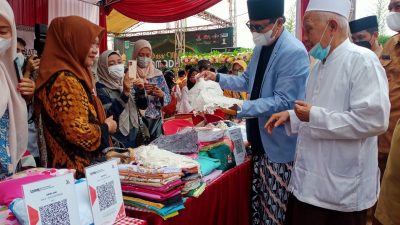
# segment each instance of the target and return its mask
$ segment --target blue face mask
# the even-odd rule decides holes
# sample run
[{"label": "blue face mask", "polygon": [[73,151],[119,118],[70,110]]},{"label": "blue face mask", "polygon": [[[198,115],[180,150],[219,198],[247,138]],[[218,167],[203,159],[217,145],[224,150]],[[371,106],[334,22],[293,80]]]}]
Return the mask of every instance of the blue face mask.
[{"label": "blue face mask", "polygon": [[331,45],[332,39],[333,41],[333,36],[332,36],[328,45],[326,48],[322,48],[321,43],[322,38],[323,38],[329,24],[327,24],[325,29],[322,35],[320,40],[309,52],[310,55],[316,59],[318,59],[322,61],[327,57],[330,51]]}]

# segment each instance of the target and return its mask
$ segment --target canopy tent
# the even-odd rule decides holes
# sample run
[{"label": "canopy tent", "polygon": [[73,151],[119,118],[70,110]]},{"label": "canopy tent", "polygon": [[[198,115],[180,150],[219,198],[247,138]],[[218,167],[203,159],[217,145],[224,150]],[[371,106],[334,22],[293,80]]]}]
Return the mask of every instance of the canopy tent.
[{"label": "canopy tent", "polygon": [[132,19],[120,13],[116,10],[112,10],[109,15],[107,15],[106,19],[107,27],[107,31],[113,33],[122,33],[127,29],[138,23],[139,23],[139,21]]},{"label": "canopy tent", "polygon": [[[145,0],[121,0],[111,4],[106,7],[100,9],[100,26],[105,27],[109,31],[107,25],[106,15],[109,15],[115,10],[129,18],[143,22],[162,23],[175,21],[195,15],[220,2],[222,0],[151,0],[153,1]],[[103,38],[100,47],[100,51],[107,49],[107,40]]]}]

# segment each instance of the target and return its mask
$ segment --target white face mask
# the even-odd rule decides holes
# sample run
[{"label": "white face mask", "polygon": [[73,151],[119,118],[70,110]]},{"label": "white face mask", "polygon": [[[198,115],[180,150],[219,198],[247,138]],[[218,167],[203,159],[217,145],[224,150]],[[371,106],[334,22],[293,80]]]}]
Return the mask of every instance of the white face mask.
[{"label": "white face mask", "polygon": [[20,52],[16,54],[16,59],[18,60],[18,64],[22,66],[24,64],[25,60],[25,56]]},{"label": "white face mask", "polygon": [[23,70],[23,66],[25,61],[25,56],[20,52],[21,53],[17,53],[16,56],[16,62],[18,67],[20,71],[19,70],[20,74],[21,74]]},{"label": "white face mask", "polygon": [[400,13],[398,12],[391,12],[387,15],[386,19],[388,27],[392,30],[396,32],[399,32],[400,30]]},{"label": "white face mask", "polygon": [[272,34],[276,24],[274,24],[273,28],[269,31],[265,33],[262,33],[252,32],[253,38],[253,42],[254,42],[256,46],[268,46],[272,44],[275,40],[275,37],[272,36]]},{"label": "white face mask", "polygon": [[140,68],[144,68],[148,67],[148,66],[151,62],[152,61],[151,58],[145,57],[138,57],[137,62],[137,63]]},{"label": "white face mask", "polygon": [[115,65],[108,67],[109,73],[112,78],[116,80],[121,80],[123,78],[124,74],[124,65],[122,64],[118,64],[116,65]]},{"label": "white face mask", "polygon": [[11,39],[5,39],[0,37],[0,56],[4,54],[11,46]]}]

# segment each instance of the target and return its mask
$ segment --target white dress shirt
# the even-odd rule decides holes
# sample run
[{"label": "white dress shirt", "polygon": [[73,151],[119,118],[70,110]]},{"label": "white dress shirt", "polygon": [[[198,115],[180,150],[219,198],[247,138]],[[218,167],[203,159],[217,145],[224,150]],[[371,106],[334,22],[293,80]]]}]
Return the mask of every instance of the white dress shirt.
[{"label": "white dress shirt", "polygon": [[318,207],[345,212],[360,211],[372,207],[376,201],[379,193],[379,178],[377,140],[377,136],[387,130],[390,108],[388,93],[388,84],[385,72],[378,59],[372,51],[355,45],[346,40],[331,53],[324,64],[319,61],[313,69],[307,82],[306,101],[312,105],[310,116],[310,122],[300,122],[293,111],[289,111],[290,117],[290,123],[285,123],[288,133],[298,133],[298,138],[296,150],[295,164],[289,187],[298,200]]}]

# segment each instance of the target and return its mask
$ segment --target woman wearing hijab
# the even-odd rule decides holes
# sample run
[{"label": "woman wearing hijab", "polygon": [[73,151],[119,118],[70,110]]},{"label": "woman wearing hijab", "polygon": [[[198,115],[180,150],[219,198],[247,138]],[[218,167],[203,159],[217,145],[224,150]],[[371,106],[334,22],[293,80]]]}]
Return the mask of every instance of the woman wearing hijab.
[{"label": "woman wearing hijab", "polygon": [[115,51],[108,50],[102,53],[99,58],[97,70],[97,75],[99,80],[96,84],[96,88],[98,96],[102,103],[107,116],[112,116],[117,120],[119,129],[113,136],[126,147],[137,147],[136,138],[138,131],[139,124],[138,113],[138,109],[145,110],[148,104],[143,82],[141,79],[135,79],[129,78],[129,74],[124,72],[124,65],[122,62],[121,56]]},{"label": "woman wearing hijab", "polygon": [[155,68],[154,64],[151,58],[152,56],[152,50],[151,46],[149,42],[145,40],[139,40],[135,42],[135,49],[132,58],[137,61],[138,68],[137,69],[137,73],[138,77],[144,80],[145,86],[146,91],[149,96],[149,103],[148,107],[143,116],[143,121],[146,125],[149,130],[150,136],[150,140],[154,140],[162,134],[162,119],[161,108],[169,104],[170,100],[170,96],[169,89],[166,82],[164,77],[161,71]]},{"label": "woman wearing hijab", "polygon": [[109,146],[110,142],[109,133],[114,133],[117,127],[116,122],[110,117],[106,119],[104,110],[96,95],[90,69],[98,52],[99,38],[105,33],[102,28],[78,16],[56,17],[51,23],[48,30],[45,47],[42,56],[38,79],[36,83],[37,87],[36,97],[38,101],[35,101],[36,109],[42,117],[44,134],[47,151],[47,167],[76,169],[78,178],[84,175],[84,168],[103,157],[101,150]]},{"label": "woman wearing hijab", "polygon": [[17,92],[17,87],[18,81],[14,65],[14,60],[16,55],[17,43],[16,27],[13,12],[8,2],[4,0],[0,0],[0,86],[1,93],[0,98],[0,180],[1,180],[15,172],[22,157],[26,150],[28,137],[27,116],[27,111],[26,104],[20,93]]},{"label": "woman wearing hijab", "polygon": [[[247,66],[246,62],[245,62],[242,60],[236,60],[232,65],[232,75],[238,76],[242,75],[245,70],[246,70]],[[242,100],[247,100],[247,93],[245,92],[237,92],[229,90],[224,90],[224,96],[232,98],[234,98]]]},{"label": "woman wearing hijab", "polygon": [[196,75],[200,72],[195,68],[191,68],[188,73],[187,82],[187,86],[188,90],[189,90],[194,87],[194,86],[196,83]]}]

